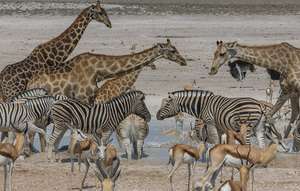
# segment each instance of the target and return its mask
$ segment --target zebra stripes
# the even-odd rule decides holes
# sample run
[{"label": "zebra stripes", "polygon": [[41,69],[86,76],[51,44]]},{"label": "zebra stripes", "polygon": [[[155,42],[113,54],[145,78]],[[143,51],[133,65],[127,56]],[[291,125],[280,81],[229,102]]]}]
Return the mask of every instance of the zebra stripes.
[{"label": "zebra stripes", "polygon": [[28,100],[27,100],[23,103],[1,103],[0,106],[0,126],[3,127],[9,127],[16,126],[20,129],[18,130],[22,130],[25,128],[24,124],[28,123],[32,124],[35,120],[41,118],[41,117],[49,115],[51,107],[54,102],[54,98],[50,96],[45,96],[43,97],[36,98]]},{"label": "zebra stripes", "polygon": [[135,115],[129,115],[126,119],[122,121],[116,129],[116,134],[120,145],[122,144],[125,148],[127,155],[127,159],[131,160],[132,154],[132,149],[130,148],[133,148],[133,152],[137,159],[141,159],[143,154],[143,147],[145,138],[148,136],[149,131],[149,127],[146,121]]},{"label": "zebra stripes", "polygon": [[18,94],[10,98],[9,101],[12,102],[16,101],[21,98],[26,98],[40,96],[44,96],[48,94],[48,93],[45,89],[41,88],[36,88],[32,89],[21,92]]},{"label": "zebra stripes", "polygon": [[[247,122],[251,122],[253,125],[255,133],[259,143],[259,147],[264,147],[264,125],[261,119],[264,113],[263,110],[264,109],[259,101],[251,98],[229,98],[221,96],[215,95],[212,92],[200,90],[192,90],[190,91],[178,91],[170,93],[168,98],[163,99],[161,107],[157,113],[157,119],[160,120],[171,117],[175,116],[179,112],[185,112],[195,117],[203,120],[208,126],[209,129],[211,125],[212,126],[216,126],[219,136],[224,133],[226,129],[230,129],[236,131],[240,130],[238,124],[239,120],[247,120]],[[248,120],[249,114],[250,118]]]},{"label": "zebra stripes", "polygon": [[66,124],[72,124],[79,129],[85,133],[94,134],[99,134],[103,128],[111,129],[115,129],[116,126],[130,114],[135,114],[139,116],[147,121],[150,121],[151,116],[144,102],[145,95],[140,91],[131,91],[113,99],[106,103],[100,104],[96,104],[92,106],[85,105],[77,101],[71,99],[67,100],[57,101],[53,106],[51,110],[51,117],[54,123],[54,130],[49,140],[48,151],[48,159],[51,159],[52,151],[54,145],[56,149],[59,142],[57,142],[59,134],[67,128]]}]

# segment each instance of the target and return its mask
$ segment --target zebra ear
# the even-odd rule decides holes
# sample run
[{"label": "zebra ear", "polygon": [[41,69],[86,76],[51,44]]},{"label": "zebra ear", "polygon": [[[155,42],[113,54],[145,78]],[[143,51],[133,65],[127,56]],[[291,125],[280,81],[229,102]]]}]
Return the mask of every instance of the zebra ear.
[{"label": "zebra ear", "polygon": [[173,99],[176,97],[171,93],[169,93],[168,98]]}]

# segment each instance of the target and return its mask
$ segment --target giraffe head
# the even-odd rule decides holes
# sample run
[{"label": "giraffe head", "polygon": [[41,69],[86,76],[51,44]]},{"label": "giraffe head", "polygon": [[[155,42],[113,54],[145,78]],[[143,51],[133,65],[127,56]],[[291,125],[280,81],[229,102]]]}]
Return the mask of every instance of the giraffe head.
[{"label": "giraffe head", "polygon": [[230,63],[234,61],[233,59],[237,52],[235,49],[236,45],[237,47],[237,43],[236,41],[234,42],[224,43],[221,41],[217,41],[217,48],[215,52],[214,51],[214,56],[210,72],[209,71],[209,75],[213,75],[217,74],[218,71],[221,66],[225,64]]},{"label": "giraffe head", "polygon": [[164,58],[177,63],[182,66],[186,66],[186,60],[181,56],[179,52],[176,48],[176,47],[172,45],[170,39],[167,39],[167,43],[158,43],[157,46],[159,50],[159,52],[162,56]]},{"label": "giraffe head", "polygon": [[111,28],[112,26],[109,18],[104,8],[101,6],[100,1],[97,1],[96,5],[92,5],[90,8],[90,14],[92,19],[105,24],[108,28]]}]

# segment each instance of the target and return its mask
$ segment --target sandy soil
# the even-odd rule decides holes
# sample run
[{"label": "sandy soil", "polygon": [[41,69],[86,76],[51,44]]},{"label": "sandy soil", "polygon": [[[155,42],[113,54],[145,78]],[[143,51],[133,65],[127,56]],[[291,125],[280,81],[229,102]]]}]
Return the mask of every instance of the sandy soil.
[{"label": "sandy soil", "polygon": [[[166,96],[167,92],[180,89],[184,85],[195,81],[200,88],[210,90],[218,94],[229,96],[249,96],[260,99],[265,99],[265,89],[269,81],[263,69],[259,69],[254,73],[249,74],[247,80],[243,82],[235,82],[226,71],[229,69],[224,66],[216,77],[207,75],[211,63],[216,40],[230,41],[237,40],[242,43],[255,44],[288,42],[300,48],[299,1],[288,0],[289,4],[282,4],[281,1],[275,1],[275,6],[263,6],[259,3],[250,8],[246,2],[235,9],[227,2],[227,6],[211,6],[195,3],[194,7],[188,7],[181,11],[177,8],[172,12],[164,12],[164,6],[157,15],[155,7],[151,6],[152,12],[148,12],[149,8],[140,7],[133,9],[136,5],[130,4],[131,8],[115,13],[116,9],[121,10],[124,5],[117,1],[110,1],[115,6],[121,6],[110,10],[113,29],[107,29],[104,25],[93,22],[88,28],[72,56],[88,51],[116,55],[130,53],[130,49],[134,44],[140,50],[150,47],[155,43],[164,41],[167,36],[188,61],[188,66],[184,67],[162,60],[156,62],[158,69],[154,71],[146,68],[141,74],[136,84],[137,88],[152,96],[147,101],[153,116],[157,110],[162,97]],[[0,0],[0,56],[0,69],[7,65],[21,60],[38,44],[58,35],[74,20],[74,14],[82,5],[65,4],[60,11],[54,13],[50,10],[44,10],[44,1],[35,1],[41,4],[25,4],[18,8],[9,1]],[[69,163],[57,164],[47,164],[44,154],[39,154],[23,161],[17,161],[14,174],[13,190],[44,191],[57,190],[75,190],[79,188],[83,173],[70,174]],[[117,190],[128,191],[168,190],[167,171],[167,161],[143,159],[145,160],[129,162],[122,160],[122,174],[118,182]],[[273,191],[286,190],[299,190],[300,166],[299,155],[280,155],[275,163],[268,168],[256,170],[255,176],[256,180],[255,190]],[[186,169],[181,167],[175,178],[176,190],[182,190],[186,188]],[[94,190],[95,181],[91,172],[87,184],[92,187],[86,190]],[[204,165],[199,165],[196,170],[198,179],[203,172]],[[0,187],[3,183],[3,172],[0,168]],[[157,126],[149,128],[161,128],[165,122],[159,122]],[[52,4],[55,11],[61,4]],[[40,15],[44,12],[53,14]],[[33,5],[37,7],[30,10]],[[192,12],[186,12],[190,8]],[[62,3],[70,2],[67,0]]]},{"label": "sandy soil", "polygon": [[[13,190],[17,191],[19,190],[38,191],[42,190],[46,191],[55,190],[63,191],[68,190],[79,190],[84,172],[79,172],[76,164],[74,175],[70,171],[70,163],[58,163],[50,164],[45,160],[46,156],[43,154],[38,154],[24,161],[17,161],[14,173],[13,185]],[[116,189],[124,191],[154,191],[167,190],[169,189],[169,185],[167,177],[168,172],[167,161],[149,161],[144,159],[140,161],[135,161],[129,162],[125,160],[121,160],[122,170],[121,175],[117,183]],[[263,169],[255,169],[255,179],[254,190],[259,191],[266,191],[285,190],[294,191],[299,190],[300,164],[299,156],[291,155],[290,156],[278,157],[280,159],[273,162],[270,167]],[[173,180],[176,190],[186,190],[187,186],[187,170],[186,166],[182,166],[176,173]],[[86,183],[86,190],[95,190],[96,180],[91,170],[88,176]],[[203,173],[205,168],[205,164],[198,164],[195,171],[195,179],[198,180]],[[224,169],[226,179],[230,178],[231,169]],[[0,185],[2,185],[3,177],[3,173],[0,173]],[[295,161],[288,165],[287,166],[285,160]],[[248,189],[252,188],[250,183]],[[236,173],[236,179],[238,176]]]}]

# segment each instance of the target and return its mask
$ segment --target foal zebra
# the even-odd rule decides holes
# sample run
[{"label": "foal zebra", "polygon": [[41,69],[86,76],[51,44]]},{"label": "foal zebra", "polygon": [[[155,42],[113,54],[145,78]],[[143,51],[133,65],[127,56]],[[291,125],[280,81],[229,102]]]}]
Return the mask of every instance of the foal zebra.
[{"label": "foal zebra", "polygon": [[170,93],[168,98],[163,99],[161,107],[157,113],[157,119],[160,120],[171,117],[175,116],[179,112],[185,112],[190,114],[195,117],[203,120],[207,124],[207,128],[212,128],[216,127],[218,132],[219,136],[227,130],[225,129],[230,129],[235,131],[239,131],[239,127],[238,122],[240,119],[245,120],[253,124],[253,131],[257,137],[258,143],[261,148],[265,146],[264,138],[265,132],[263,121],[260,120],[264,114],[264,109],[260,102],[254,99],[250,98],[227,98],[222,96],[214,95],[212,92],[200,90],[192,90],[190,91],[177,91]]},{"label": "foal zebra", "polygon": [[56,149],[59,143],[58,138],[59,134],[67,128],[67,124],[72,124],[79,129],[85,133],[89,133],[97,134],[99,137],[103,128],[113,129],[123,120],[130,114],[135,114],[139,116],[148,122],[152,118],[144,102],[145,96],[141,91],[131,91],[120,96],[112,99],[111,101],[101,104],[96,104],[92,106],[85,105],[77,101],[71,100],[72,99],[59,101],[54,104],[51,111],[51,117],[54,123],[54,130],[49,140],[48,147],[48,160],[52,160],[52,153],[53,147]]}]

